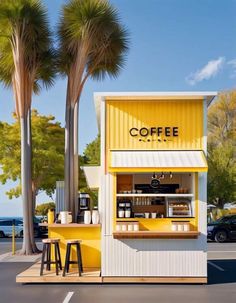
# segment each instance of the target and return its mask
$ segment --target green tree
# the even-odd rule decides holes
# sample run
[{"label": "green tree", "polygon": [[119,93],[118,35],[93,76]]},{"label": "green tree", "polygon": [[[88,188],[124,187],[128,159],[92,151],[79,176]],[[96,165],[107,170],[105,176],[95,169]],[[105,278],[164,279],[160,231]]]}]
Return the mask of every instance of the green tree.
[{"label": "green tree", "polygon": [[39,0],[0,0],[0,80],[7,86],[11,86],[13,90],[15,102],[15,111],[20,123],[21,133],[21,181],[24,227],[24,236],[21,254],[31,254],[38,251],[35,244],[33,226],[32,180],[31,176],[32,172],[31,161],[31,110],[32,96],[33,92],[38,93],[42,84],[46,86],[51,85],[54,73],[52,66],[53,60],[53,53],[51,49],[51,35],[49,30],[46,12],[44,8]]},{"label": "green tree", "polygon": [[45,203],[37,205],[36,209],[35,210],[35,214],[41,216],[46,216],[48,214],[48,210],[53,209],[55,210],[55,203],[53,202],[47,202],[49,203]]},{"label": "green tree", "polygon": [[66,209],[71,210],[74,214],[76,200],[77,202],[78,181],[78,113],[80,97],[84,86],[88,78],[97,80],[101,80],[107,75],[111,77],[117,77],[124,64],[124,57],[128,47],[127,32],[121,24],[117,12],[111,4],[105,0],[69,0],[63,9],[58,30],[59,43],[58,52],[58,68],[60,73],[67,77],[66,117],[65,160],[65,193]]},{"label": "green tree", "polygon": [[235,122],[236,120],[236,90],[220,93],[215,103],[210,106],[208,113],[208,128],[209,132],[208,139],[208,163],[209,167],[208,178],[208,201],[223,209],[224,204],[228,202],[234,202],[236,199],[236,161],[235,157],[236,153],[236,140],[235,142],[236,130]]},{"label": "green tree", "polygon": [[97,135],[97,136],[91,143],[87,144],[86,148],[85,148],[84,152],[85,164],[94,165],[100,165],[100,134]]},{"label": "green tree", "polygon": [[[54,193],[56,185],[56,181],[63,179],[64,175],[64,130],[53,116],[40,116],[37,111],[33,109],[32,114],[32,177],[33,209],[35,209],[36,199],[37,195],[42,191],[44,191],[50,196]],[[0,176],[0,182],[4,184],[9,180],[18,181],[21,175],[20,158],[21,149],[20,146],[20,125],[16,116],[14,114],[15,122],[11,124],[0,122],[0,164],[2,168],[2,173]],[[10,198],[14,197],[19,197],[21,193],[20,185],[9,190],[7,194]]]}]

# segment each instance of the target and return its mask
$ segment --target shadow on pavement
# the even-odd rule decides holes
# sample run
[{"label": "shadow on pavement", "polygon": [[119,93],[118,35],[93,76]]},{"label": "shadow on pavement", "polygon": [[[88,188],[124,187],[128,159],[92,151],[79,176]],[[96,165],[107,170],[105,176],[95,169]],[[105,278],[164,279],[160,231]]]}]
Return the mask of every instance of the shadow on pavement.
[{"label": "shadow on pavement", "polygon": [[227,260],[212,260],[208,262],[208,284],[218,284],[231,283],[235,283],[236,281],[236,259],[229,259]]}]

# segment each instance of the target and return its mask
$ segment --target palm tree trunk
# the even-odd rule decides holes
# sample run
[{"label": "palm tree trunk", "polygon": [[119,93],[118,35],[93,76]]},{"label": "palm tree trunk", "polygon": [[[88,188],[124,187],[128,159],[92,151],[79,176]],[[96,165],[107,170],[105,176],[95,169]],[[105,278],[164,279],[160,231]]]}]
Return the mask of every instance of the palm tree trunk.
[{"label": "palm tree trunk", "polygon": [[21,132],[21,182],[22,192],[23,214],[23,231],[24,235],[22,248],[21,253],[22,254],[31,255],[33,252],[31,241],[31,235],[30,228],[31,230],[30,217],[30,212],[29,207],[30,203],[29,198],[29,185],[30,187],[29,178],[30,174],[29,171],[29,167],[28,165],[30,161],[29,160],[28,136],[28,125],[27,116],[26,118],[25,116],[20,118]]},{"label": "palm tree trunk", "polygon": [[65,210],[72,212],[73,221],[76,221],[76,218],[78,210],[78,101],[75,105],[67,104],[66,111],[66,115],[65,138],[65,196]]},{"label": "palm tree trunk", "polygon": [[73,152],[74,164],[74,172],[73,170],[74,184],[73,197],[72,199],[73,203],[72,207],[74,215],[74,219],[76,218],[78,211],[78,188],[79,168],[78,145],[78,132],[79,130],[78,126],[79,106],[79,101],[77,101],[75,105],[74,112],[74,126],[73,124],[74,130],[74,148]]},{"label": "palm tree trunk", "polygon": [[35,191],[33,194],[32,187],[32,147],[31,124],[31,111],[29,110],[26,118],[21,118],[21,173],[22,193],[23,207],[24,229],[24,236],[22,249],[20,254],[24,254],[28,255],[40,252],[37,247],[35,242],[34,235],[34,225],[33,221],[34,215],[34,205],[33,196],[35,196]]},{"label": "palm tree trunk", "polygon": [[65,120],[66,120],[65,127],[65,184],[64,188],[65,192],[65,210],[74,212],[72,208],[73,208],[73,201],[72,203],[73,198],[74,180],[73,175],[74,157],[73,159],[74,141],[73,135],[74,131],[73,125],[74,115],[74,108],[69,99],[69,97],[67,97],[66,111],[66,115]]},{"label": "palm tree trunk", "polygon": [[32,180],[32,136],[31,117],[31,109],[29,109],[27,117],[28,135],[28,149],[29,157],[28,155],[29,163],[28,161],[29,179],[29,191],[28,195],[29,203],[29,212],[30,230],[30,234],[31,242],[33,253],[39,253],[40,251],[37,247],[35,242],[34,231],[34,222],[35,206],[35,202],[36,196],[35,192],[36,190],[34,184]]}]

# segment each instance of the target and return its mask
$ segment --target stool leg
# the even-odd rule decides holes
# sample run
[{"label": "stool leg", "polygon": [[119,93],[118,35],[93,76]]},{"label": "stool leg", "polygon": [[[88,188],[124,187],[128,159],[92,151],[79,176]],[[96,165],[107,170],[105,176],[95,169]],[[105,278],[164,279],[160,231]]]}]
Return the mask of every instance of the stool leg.
[{"label": "stool leg", "polygon": [[46,245],[44,242],[43,247],[43,249],[41,262],[40,275],[41,277],[43,275],[44,263],[45,256],[46,250]]},{"label": "stool leg", "polygon": [[77,260],[78,268],[79,276],[81,276],[81,258],[80,251],[80,247],[79,243],[76,243],[76,248],[77,256]]},{"label": "stool leg", "polygon": [[51,244],[49,243],[46,244],[47,248],[47,265],[46,266],[47,270],[49,270],[50,272],[51,268],[51,262],[50,264],[51,260]]},{"label": "stool leg", "polygon": [[70,259],[71,249],[71,245],[69,242],[68,247],[68,254],[67,267],[66,270],[68,274],[69,272]]},{"label": "stool leg", "polygon": [[56,243],[54,245],[54,253],[55,259],[56,271],[56,275],[60,274],[59,273],[58,264],[58,258],[57,254]]},{"label": "stool leg", "polygon": [[64,267],[63,271],[63,275],[64,277],[67,270],[68,261],[69,249],[68,244],[66,247],[66,254]]},{"label": "stool leg", "polygon": [[80,262],[80,267],[82,273],[83,271],[83,266],[82,259],[81,246],[79,242],[78,246],[79,248]]},{"label": "stool leg", "polygon": [[62,265],[60,251],[59,247],[59,243],[56,243],[56,247],[58,255],[59,263],[59,267],[61,271],[62,269]]}]

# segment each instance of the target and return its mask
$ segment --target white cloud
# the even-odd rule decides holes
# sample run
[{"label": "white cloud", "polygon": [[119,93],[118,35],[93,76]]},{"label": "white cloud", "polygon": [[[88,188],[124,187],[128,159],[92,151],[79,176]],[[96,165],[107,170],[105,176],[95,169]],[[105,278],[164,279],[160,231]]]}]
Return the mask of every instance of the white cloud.
[{"label": "white cloud", "polygon": [[208,62],[202,69],[198,70],[195,72],[190,74],[186,79],[187,82],[191,85],[195,85],[195,84],[204,80],[207,80],[213,77],[217,74],[224,64],[225,60],[225,57],[220,57],[217,59],[208,61]]},{"label": "white cloud", "polygon": [[236,77],[236,59],[233,59],[227,62],[227,64],[231,66],[233,70],[231,75],[229,76],[232,78]]}]

